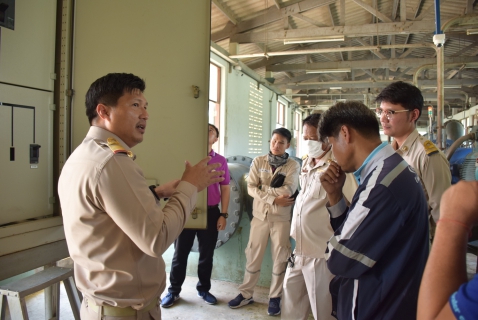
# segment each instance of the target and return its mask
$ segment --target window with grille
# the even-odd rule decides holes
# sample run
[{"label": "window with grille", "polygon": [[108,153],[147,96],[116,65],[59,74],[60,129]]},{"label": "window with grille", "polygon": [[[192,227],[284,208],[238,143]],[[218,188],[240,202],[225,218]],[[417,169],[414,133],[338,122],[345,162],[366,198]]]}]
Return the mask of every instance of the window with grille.
[{"label": "window with grille", "polygon": [[284,127],[285,125],[285,105],[282,103],[278,101],[277,104],[277,127]]},{"label": "window with grille", "polygon": [[248,144],[248,148],[249,154],[261,154],[262,152],[263,140],[262,142],[263,136],[262,132],[263,130],[262,123],[263,125],[263,91],[262,87],[258,87],[255,82],[250,82],[249,97],[249,109],[248,107],[249,116],[248,118],[249,122],[248,133],[249,137]]}]

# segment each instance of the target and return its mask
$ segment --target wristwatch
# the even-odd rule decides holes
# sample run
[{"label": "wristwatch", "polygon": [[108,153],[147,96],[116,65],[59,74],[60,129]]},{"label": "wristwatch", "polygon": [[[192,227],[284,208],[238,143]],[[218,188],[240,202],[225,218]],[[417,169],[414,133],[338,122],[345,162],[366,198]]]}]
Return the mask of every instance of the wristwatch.
[{"label": "wristwatch", "polygon": [[225,213],[220,213],[220,217],[221,216],[227,219],[228,217],[228,213],[227,212]]}]

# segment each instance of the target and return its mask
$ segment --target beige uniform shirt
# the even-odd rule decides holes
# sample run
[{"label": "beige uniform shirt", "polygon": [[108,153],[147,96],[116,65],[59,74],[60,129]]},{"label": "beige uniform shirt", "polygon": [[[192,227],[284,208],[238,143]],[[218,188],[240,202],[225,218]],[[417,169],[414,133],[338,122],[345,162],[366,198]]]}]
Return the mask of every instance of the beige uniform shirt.
[{"label": "beige uniform shirt", "polygon": [[[333,236],[334,232],[330,224],[329,214],[326,205],[328,201],[326,192],[321,185],[320,177],[328,168],[328,160],[333,158],[332,152],[328,151],[313,167],[311,158],[306,158],[303,162],[299,178],[301,190],[296,200],[293,213],[291,228],[291,237],[296,241],[295,254],[301,256],[305,256],[315,258],[324,258],[328,240]],[[357,188],[357,183],[352,174],[347,174],[345,183],[343,189],[343,193],[350,203]]]},{"label": "beige uniform shirt", "polygon": [[427,200],[429,208],[429,213],[435,222],[439,220],[440,201],[443,193],[451,184],[451,175],[449,163],[445,156],[433,143],[422,136],[415,129],[407,138],[399,149],[397,142],[393,141],[392,146],[415,170],[421,181]]},{"label": "beige uniform shirt", "polygon": [[[109,131],[92,126],[86,137],[69,158],[62,170],[58,187],[63,217],[66,238],[70,255],[74,262],[76,285],[85,296],[95,301],[97,305],[107,305],[140,309],[160,295],[165,288],[165,265],[161,255],[179,235],[197,199],[197,188],[182,180],[163,210],[147,185],[141,169],[125,152],[130,151],[124,142]],[[126,151],[115,153],[106,145],[107,138],[115,138]]]},{"label": "beige uniform shirt", "polygon": [[[291,206],[283,207],[273,204],[275,198],[281,195],[292,195],[297,190],[298,184],[298,177],[300,169],[299,163],[289,157],[287,163],[277,168],[273,174],[268,161],[268,154],[253,159],[247,180],[248,194],[254,198],[253,205],[253,216],[264,222],[266,218],[270,221],[290,221],[291,213]],[[271,188],[270,184],[273,177],[279,174],[285,175],[285,179],[282,187],[278,188]]]}]

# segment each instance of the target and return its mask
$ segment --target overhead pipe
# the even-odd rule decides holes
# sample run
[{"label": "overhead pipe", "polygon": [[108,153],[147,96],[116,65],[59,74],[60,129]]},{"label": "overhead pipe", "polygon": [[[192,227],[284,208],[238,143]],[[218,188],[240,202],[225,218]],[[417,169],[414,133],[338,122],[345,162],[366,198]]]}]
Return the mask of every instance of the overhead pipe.
[{"label": "overhead pipe", "polygon": [[[427,64],[420,66],[415,72],[413,78],[413,84],[418,87],[418,76],[423,70],[430,69],[436,69],[438,65],[434,64]],[[465,68],[478,68],[478,62],[470,62],[468,63],[447,63],[443,65],[446,67],[451,68],[465,66]]]},{"label": "overhead pipe", "polygon": [[[441,150],[445,150],[445,142],[442,136],[444,113],[444,67],[459,67],[465,65],[462,63],[456,63],[444,64],[444,59],[443,55],[444,49],[443,45],[439,46],[437,44],[437,65],[430,64],[421,66],[415,71],[413,79],[413,84],[418,87],[418,74],[426,69],[437,69],[437,131],[436,144]],[[465,63],[466,67],[478,67],[478,61],[473,63]],[[465,96],[465,106],[468,102],[468,94],[464,92]],[[435,43],[435,41],[435,34],[434,39]]]},{"label": "overhead pipe", "polygon": [[435,30],[436,28],[435,34],[442,34],[440,20],[440,2],[439,0],[435,0],[434,2],[435,8]]},{"label": "overhead pipe", "polygon": [[464,24],[468,25],[471,23],[478,23],[478,17],[477,13],[472,15],[466,15],[453,18],[450,19],[445,22],[442,27],[442,32],[445,32],[452,27],[456,25],[461,25],[459,24],[466,23]]},{"label": "overhead pipe", "polygon": [[440,15],[440,0],[434,0],[435,8],[435,23],[436,29],[435,34],[433,37],[433,41],[436,46],[437,60],[437,136],[436,141],[439,149],[444,150],[444,146],[442,142],[442,130],[444,114],[443,110],[444,100],[444,51],[445,35],[441,32]]}]

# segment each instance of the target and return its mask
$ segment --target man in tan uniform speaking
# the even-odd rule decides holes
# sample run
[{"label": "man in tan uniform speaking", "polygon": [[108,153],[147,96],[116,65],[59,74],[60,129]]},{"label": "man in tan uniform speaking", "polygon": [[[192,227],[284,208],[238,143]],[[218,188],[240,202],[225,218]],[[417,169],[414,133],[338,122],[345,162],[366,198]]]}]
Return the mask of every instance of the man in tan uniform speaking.
[{"label": "man in tan uniform speaking", "polygon": [[429,140],[420,135],[416,128],[416,123],[421,114],[423,106],[423,96],[418,88],[410,84],[399,81],[389,85],[377,96],[376,101],[381,105],[376,110],[377,115],[380,119],[384,134],[394,138],[392,146],[415,171],[420,179],[429,206],[430,228],[431,237],[433,237],[435,224],[439,218],[440,199],[443,193],[451,184],[451,174],[448,161],[443,153]]},{"label": "man in tan uniform speaking", "polygon": [[[326,254],[327,243],[334,233],[331,225],[328,211],[326,207],[327,200],[327,194],[320,182],[320,177],[328,168],[333,158],[331,146],[328,142],[321,142],[318,131],[318,125],[321,114],[314,113],[303,120],[303,139],[305,140],[307,157],[302,164],[302,168],[299,178],[301,190],[296,199],[293,212],[291,232],[291,236],[296,242],[296,246],[285,275],[283,286],[282,319],[293,320],[308,319],[311,310],[315,319],[326,320],[336,319],[332,316],[332,300],[329,290],[329,285],[334,276],[330,272],[327,267]],[[357,188],[356,180],[352,174],[348,174],[342,191],[350,203]]]},{"label": "man in tan uniform speaking", "polygon": [[288,257],[290,253],[291,246],[289,238],[290,229],[291,207],[295,200],[291,197],[297,189],[298,185],[299,163],[289,157],[285,150],[290,147],[291,133],[285,127],[273,130],[270,145],[270,152],[265,155],[256,157],[252,162],[247,180],[248,192],[253,198],[253,215],[248,243],[245,251],[247,263],[243,283],[239,286],[240,294],[228,303],[230,308],[238,308],[253,303],[253,296],[254,288],[259,279],[262,261],[270,236],[273,265],[271,284],[269,292],[269,299],[268,315],[280,315],[280,304],[282,293],[282,286]]},{"label": "man in tan uniform speaking", "polygon": [[[204,159],[193,167],[188,163],[180,181],[176,180],[157,187],[148,187],[142,171],[134,161],[134,155],[130,149],[142,141],[148,120],[147,101],[143,95],[145,84],[143,80],[133,74],[113,73],[98,79],[91,85],[86,95],[86,112],[91,126],[84,140],[71,155],[62,170],[58,187],[66,238],[70,255],[74,262],[76,284],[84,297],[81,309],[81,319],[161,319],[158,298],[165,288],[166,280],[165,265],[161,256],[181,232],[186,221],[196,202],[198,192],[211,184],[222,180],[223,171],[215,171],[219,164],[206,165],[210,157]],[[162,210],[158,200],[163,197],[169,197],[168,202]]]}]

